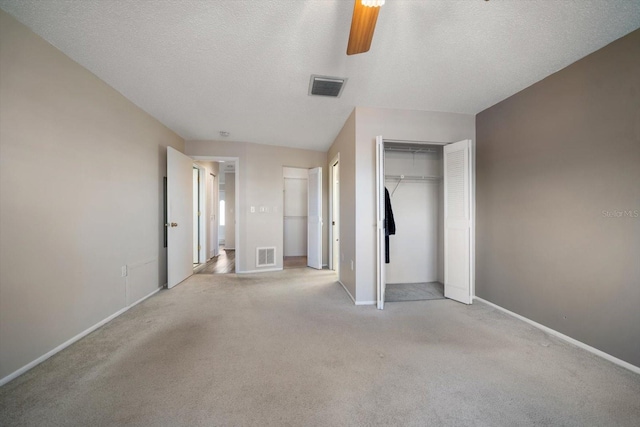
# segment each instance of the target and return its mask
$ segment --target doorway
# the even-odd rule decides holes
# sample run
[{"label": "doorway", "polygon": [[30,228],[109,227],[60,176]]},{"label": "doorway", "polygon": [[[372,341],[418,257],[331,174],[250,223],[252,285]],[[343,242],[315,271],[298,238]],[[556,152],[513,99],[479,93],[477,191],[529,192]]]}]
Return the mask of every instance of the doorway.
[{"label": "doorway", "polygon": [[466,140],[454,143],[415,142],[384,140],[378,136],[376,153],[377,235],[377,306],[382,310],[386,301],[416,300],[448,298],[471,305],[473,292],[472,270],[473,266],[473,203],[471,140]]},{"label": "doorway", "polygon": [[219,178],[215,186],[217,197],[217,204],[211,207],[212,211],[217,215],[218,220],[212,223],[212,232],[215,228],[215,235],[210,242],[211,249],[215,251],[215,255],[210,258],[202,269],[197,272],[200,274],[224,274],[236,272],[236,217],[237,213],[236,206],[237,190],[236,181],[236,174],[237,170],[234,161],[218,160],[218,174]]},{"label": "doorway", "polygon": [[219,200],[216,176],[219,172],[219,163],[211,161],[198,161],[193,163],[193,190],[192,195],[193,207],[192,211],[193,219],[193,237],[192,241],[193,251],[193,263],[194,273],[200,272],[210,260],[218,255],[218,208]]},{"label": "doorway", "polygon": [[200,237],[201,223],[201,213],[200,196],[201,192],[200,173],[199,168],[194,164],[192,177],[193,179],[193,207],[192,211],[193,217],[193,263],[195,269],[200,263],[200,257],[201,241]]},{"label": "doorway", "polygon": [[388,230],[385,234],[385,302],[416,301],[438,299],[444,299],[443,244],[443,178],[443,151],[442,146],[393,143],[388,142],[384,148],[385,220]]},{"label": "doorway", "polygon": [[308,170],[305,168],[283,167],[283,233],[283,265],[284,269],[291,268],[307,267],[307,234],[308,212]]},{"label": "doorway", "polygon": [[[215,172],[220,164],[220,170],[233,177],[234,184],[238,183],[239,158],[232,158],[205,156],[192,158],[168,146],[167,151],[167,184],[166,209],[167,213],[165,225],[167,233],[167,287],[172,288],[196,272],[205,272],[211,261],[218,257],[215,253],[219,239],[217,235],[218,213],[218,186]],[[228,208],[226,217],[227,231],[233,230],[233,237],[237,236],[239,223],[237,219],[239,197],[235,193],[233,205]],[[242,254],[239,239],[234,244],[233,270],[235,273],[235,253]],[[222,164],[223,160],[232,167],[223,169]],[[194,261],[196,261],[196,252],[198,265],[194,272]],[[199,185],[195,186],[196,174]],[[194,166],[198,168],[198,173],[194,170]],[[209,183],[212,187],[206,188]],[[213,253],[213,257],[208,256]]]}]

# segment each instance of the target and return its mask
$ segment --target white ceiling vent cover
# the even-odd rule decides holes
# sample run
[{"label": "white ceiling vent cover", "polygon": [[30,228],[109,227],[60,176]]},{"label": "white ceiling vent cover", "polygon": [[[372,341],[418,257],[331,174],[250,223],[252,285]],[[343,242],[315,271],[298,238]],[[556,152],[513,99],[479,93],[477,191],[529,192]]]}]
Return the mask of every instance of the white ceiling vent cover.
[{"label": "white ceiling vent cover", "polygon": [[315,75],[311,75],[309,87],[309,95],[335,97],[339,97],[341,94],[347,81],[347,78],[325,76]]},{"label": "white ceiling vent cover", "polygon": [[276,264],[275,258],[276,248],[274,247],[257,247],[256,250],[256,266],[258,267],[275,266]]}]

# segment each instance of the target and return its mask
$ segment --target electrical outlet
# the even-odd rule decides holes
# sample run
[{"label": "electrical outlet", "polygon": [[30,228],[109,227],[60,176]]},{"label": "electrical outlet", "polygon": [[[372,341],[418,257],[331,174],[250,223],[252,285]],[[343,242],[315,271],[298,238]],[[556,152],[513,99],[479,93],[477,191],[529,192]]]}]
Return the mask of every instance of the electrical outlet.
[{"label": "electrical outlet", "polygon": [[126,265],[121,267],[121,277],[126,277],[128,274],[127,267]]},{"label": "electrical outlet", "polygon": [[255,213],[255,206],[251,206],[250,208],[250,212],[253,213]]},{"label": "electrical outlet", "polygon": [[351,260],[351,269],[353,272],[354,268],[354,262],[355,261]]}]

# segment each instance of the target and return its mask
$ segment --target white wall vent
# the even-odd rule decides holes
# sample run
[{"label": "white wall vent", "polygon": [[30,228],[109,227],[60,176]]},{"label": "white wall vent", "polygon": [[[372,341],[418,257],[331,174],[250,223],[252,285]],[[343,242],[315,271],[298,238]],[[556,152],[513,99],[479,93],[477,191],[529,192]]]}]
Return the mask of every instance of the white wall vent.
[{"label": "white wall vent", "polygon": [[275,256],[276,252],[276,247],[257,247],[256,250],[256,267],[276,266]]},{"label": "white wall vent", "polygon": [[309,87],[309,95],[335,97],[339,97],[343,90],[347,80],[346,78],[334,77],[315,75],[311,75]]}]

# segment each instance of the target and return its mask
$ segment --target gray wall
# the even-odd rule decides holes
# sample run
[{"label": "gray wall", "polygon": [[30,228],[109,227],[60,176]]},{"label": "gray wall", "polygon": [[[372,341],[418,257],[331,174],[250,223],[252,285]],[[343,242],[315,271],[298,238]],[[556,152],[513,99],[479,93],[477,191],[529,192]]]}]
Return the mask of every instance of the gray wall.
[{"label": "gray wall", "polygon": [[[166,251],[163,247],[162,179],[166,172],[166,147],[170,145],[182,151],[183,140],[110,87],[5,13],[0,12],[0,381],[79,334],[156,290],[166,282]],[[128,266],[129,276],[121,277],[122,266]]]},{"label": "gray wall", "polygon": [[476,295],[640,367],[640,29],[477,115],[477,258]]}]

